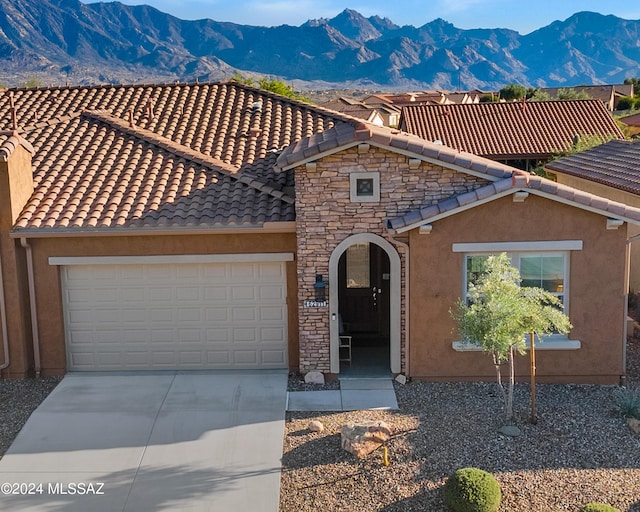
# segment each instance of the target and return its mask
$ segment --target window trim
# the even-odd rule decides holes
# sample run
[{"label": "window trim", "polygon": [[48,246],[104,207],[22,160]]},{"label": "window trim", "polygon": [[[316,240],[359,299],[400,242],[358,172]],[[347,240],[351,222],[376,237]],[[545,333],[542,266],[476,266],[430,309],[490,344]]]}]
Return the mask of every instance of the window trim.
[{"label": "window trim", "polygon": [[[349,176],[350,180],[350,202],[380,202],[380,173],[376,171],[372,171],[370,172],[351,172]],[[373,191],[372,195],[358,195],[357,186],[358,180],[369,179],[373,180]]]},{"label": "window trim", "polygon": [[[516,267],[520,271],[520,256],[525,255],[538,255],[542,256],[563,255],[564,259],[563,280],[564,311],[569,315],[570,309],[571,277],[570,266],[571,250],[582,250],[582,241],[556,241],[552,242],[510,242],[467,244],[453,244],[453,252],[458,252],[463,252],[462,289],[462,297],[466,302],[467,296],[467,256],[488,256],[506,252],[512,261],[516,257],[518,261]],[[543,342],[535,347],[541,350],[576,350],[581,348],[581,340],[568,339],[568,335],[552,334],[541,338]],[[469,351],[483,351],[482,347],[463,341],[453,341],[452,348],[456,351],[462,352]],[[525,340],[525,347],[529,348],[528,335]],[[462,251],[461,247],[468,250]]]}]

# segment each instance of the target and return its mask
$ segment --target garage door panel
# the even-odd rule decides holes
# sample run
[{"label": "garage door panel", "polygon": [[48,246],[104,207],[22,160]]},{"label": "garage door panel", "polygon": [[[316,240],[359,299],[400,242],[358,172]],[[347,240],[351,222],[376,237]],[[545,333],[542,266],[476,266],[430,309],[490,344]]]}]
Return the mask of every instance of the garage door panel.
[{"label": "garage door panel", "polygon": [[287,336],[286,280],[283,263],[213,263],[209,264],[166,264],[82,265],[62,267],[65,321],[69,370],[253,368],[286,368]]}]

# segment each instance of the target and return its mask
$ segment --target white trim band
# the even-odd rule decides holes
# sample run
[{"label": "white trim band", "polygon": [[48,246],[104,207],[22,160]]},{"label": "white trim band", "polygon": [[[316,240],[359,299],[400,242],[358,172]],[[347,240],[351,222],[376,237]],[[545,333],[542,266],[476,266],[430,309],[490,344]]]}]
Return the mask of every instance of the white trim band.
[{"label": "white trim band", "polygon": [[557,240],[555,241],[535,241],[513,242],[504,242],[454,243],[451,250],[455,253],[480,252],[514,252],[537,251],[558,251],[583,250],[583,240]]},{"label": "white trim band", "polygon": [[228,263],[281,262],[294,261],[294,253],[249,253],[247,254],[209,254],[175,255],[133,256],[93,256],[71,257],[49,257],[49,265],[102,265],[125,264],[169,264]]},{"label": "white trim band", "polygon": [[[535,343],[535,350],[538,351],[561,350],[576,350],[581,349],[581,340],[565,339],[560,339],[556,340],[549,340]],[[479,352],[483,351],[483,348],[474,344],[462,341],[455,341],[451,343],[453,349],[458,352]],[[529,347],[529,341],[527,340],[525,344],[527,350]]]}]

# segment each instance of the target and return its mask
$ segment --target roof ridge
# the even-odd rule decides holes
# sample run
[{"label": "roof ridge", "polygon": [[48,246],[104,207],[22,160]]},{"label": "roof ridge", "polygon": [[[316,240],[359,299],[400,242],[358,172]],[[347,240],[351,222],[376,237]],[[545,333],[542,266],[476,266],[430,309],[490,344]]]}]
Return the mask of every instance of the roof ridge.
[{"label": "roof ridge", "polygon": [[35,151],[31,143],[23,137],[22,137],[18,131],[13,131],[10,136],[0,145],[0,161],[7,161],[7,160],[15,150],[18,146],[22,145],[27,151],[33,155]]},{"label": "roof ridge", "polygon": [[28,126],[19,129],[19,131],[28,132],[42,128],[48,127],[57,124],[69,121],[76,118],[81,117],[84,111],[77,111],[66,115],[60,116],[55,116]]},{"label": "roof ridge", "polygon": [[83,112],[82,116],[102,122],[120,131],[145,141],[169,152],[232,178],[244,184],[261,192],[268,194],[289,204],[293,204],[295,199],[283,192],[261,181],[243,174],[239,168],[204,154],[149,130],[130,124],[104,110],[88,110]]}]

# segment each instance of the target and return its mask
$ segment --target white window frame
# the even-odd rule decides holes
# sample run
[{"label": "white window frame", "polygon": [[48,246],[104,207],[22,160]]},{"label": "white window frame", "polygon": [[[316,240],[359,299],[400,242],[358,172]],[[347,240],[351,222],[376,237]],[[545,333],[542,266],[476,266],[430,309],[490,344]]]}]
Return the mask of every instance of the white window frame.
[{"label": "white window frame", "polygon": [[[505,251],[511,260],[514,267],[520,269],[520,260],[522,256],[530,255],[543,256],[555,256],[560,255],[564,257],[563,280],[563,291],[562,291],[564,311],[568,316],[570,312],[570,262],[571,250],[582,250],[582,241],[561,241],[557,242],[500,243],[492,244],[454,244],[453,251],[463,253],[463,267],[462,294],[463,300],[467,301],[467,256],[489,256],[498,254]],[[540,350],[575,350],[581,348],[581,341],[569,339],[567,334],[553,334],[543,337],[544,343],[535,346]],[[481,347],[461,341],[454,341],[452,345],[455,351],[482,351]],[[529,340],[527,335],[525,342],[528,349]]]},{"label": "white window frame", "polygon": [[[370,172],[351,172],[349,176],[350,178],[350,202],[380,202],[380,173],[375,171]],[[359,195],[357,190],[358,180],[364,180],[362,179],[372,180],[373,186],[372,195]]]}]

